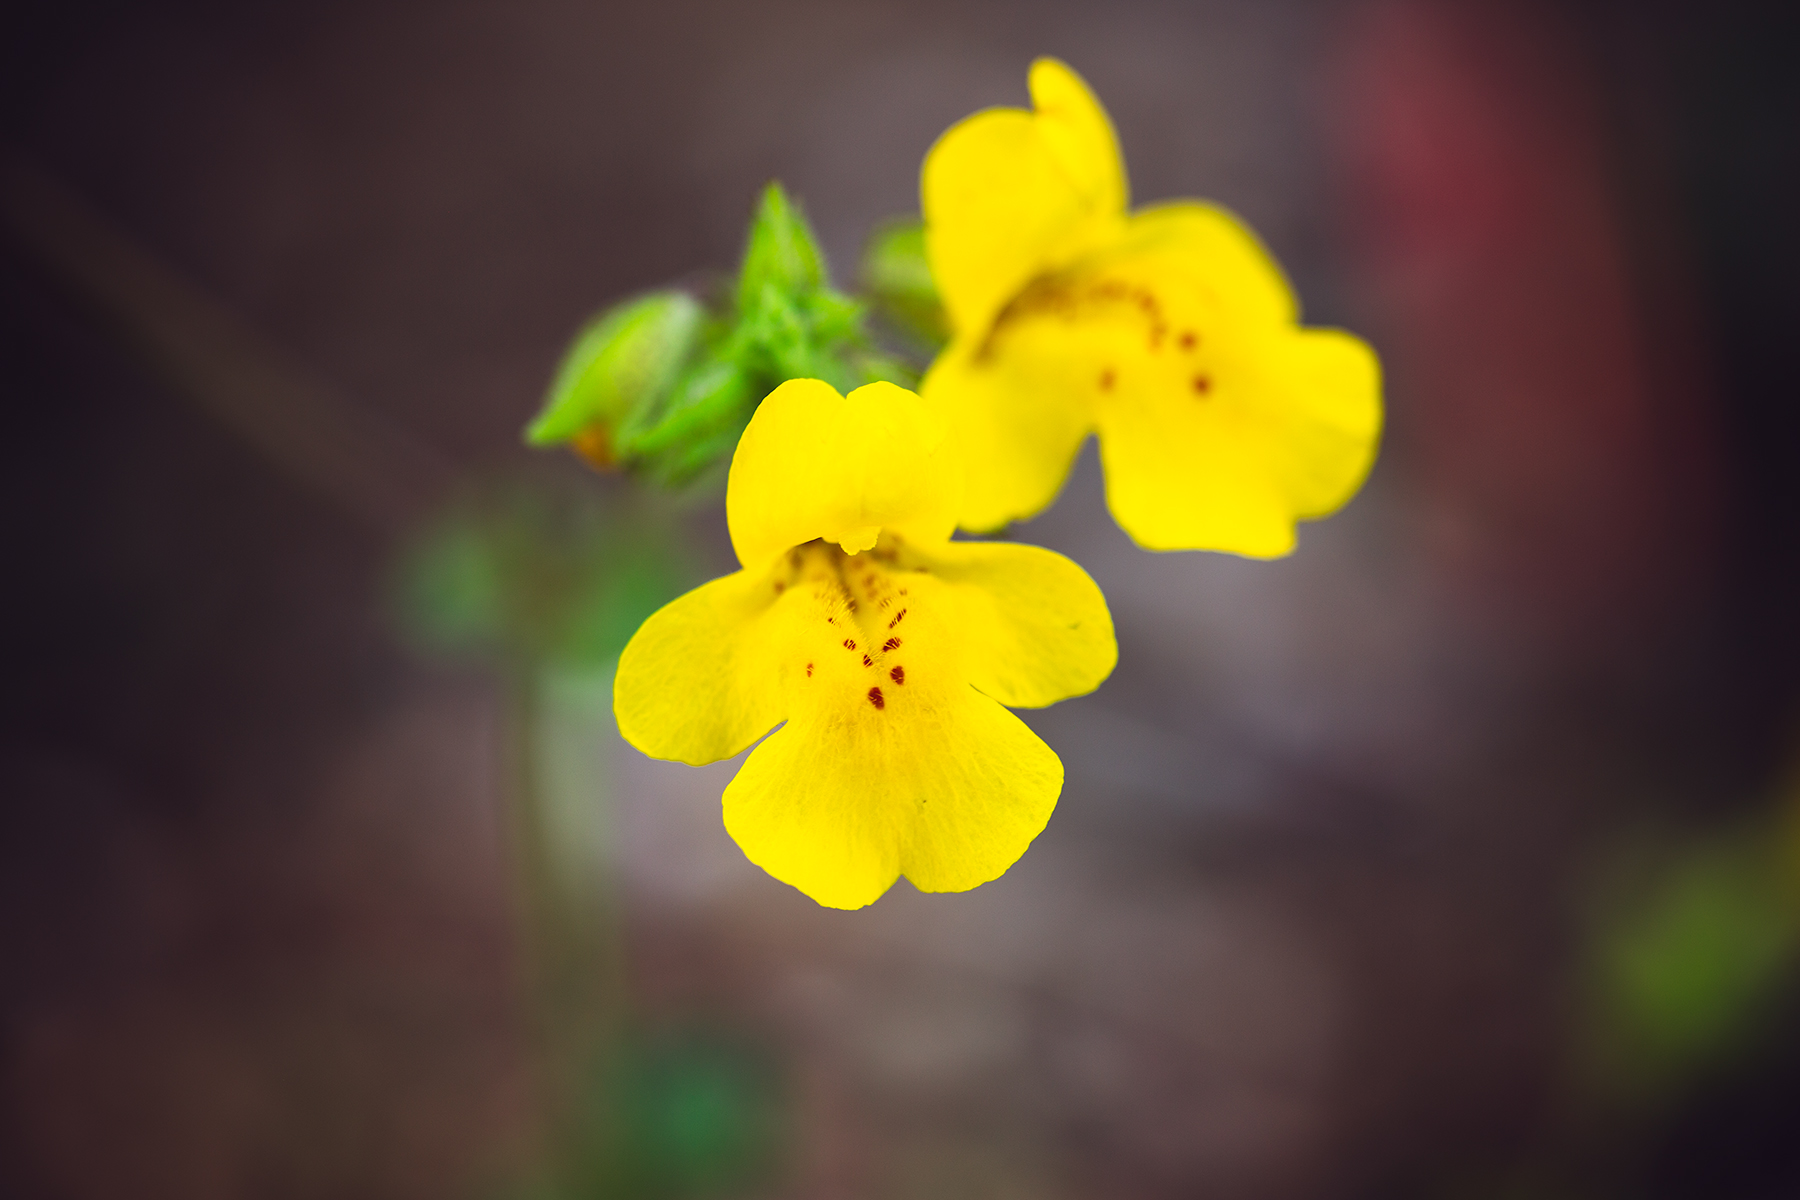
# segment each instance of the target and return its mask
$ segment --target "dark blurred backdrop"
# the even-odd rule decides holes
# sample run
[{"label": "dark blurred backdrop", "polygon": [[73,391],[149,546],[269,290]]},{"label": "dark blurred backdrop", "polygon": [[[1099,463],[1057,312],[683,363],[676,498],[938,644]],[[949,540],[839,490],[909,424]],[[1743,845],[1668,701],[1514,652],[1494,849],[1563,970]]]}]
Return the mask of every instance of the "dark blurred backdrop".
[{"label": "dark blurred backdrop", "polygon": [[[717,796],[730,771],[646,762],[576,703],[571,794],[605,797],[605,822],[563,814],[574,863],[621,897],[625,1000],[646,1035],[741,1046],[767,1078],[732,1101],[770,1109],[759,1170],[596,1185],[596,1194],[924,1197],[1783,1197],[1800,1195],[1800,1025],[1792,971],[1800,864],[1800,405],[1792,362],[1800,320],[1800,45],[1781,5],[1340,0],[1071,3],[101,3],[12,7],[0,55],[7,220],[0,241],[5,726],[0,729],[0,1192],[23,1197],[426,1197],[518,1195],[548,1137],[535,1095],[506,786],[516,682],[491,658],[439,654],[410,634],[399,576],[424,530],[506,488],[629,514],[627,488],[518,444],[563,345],[587,314],[629,292],[732,267],[757,188],[776,177],[803,199],[845,284],[874,222],[915,210],[918,161],[939,131],[982,105],[1022,103],[1029,59],[1055,53],[1084,73],[1115,117],[1138,201],[1206,195],[1243,213],[1290,271],[1311,322],[1357,329],[1383,354],[1391,425],[1368,490],[1279,564],[1138,552],[1105,518],[1091,448],[1060,504],[1017,535],[1066,551],[1101,580],[1119,621],[1121,668],[1097,695],[1029,717],[1066,761],[1069,785],[1049,831],[1008,876],[965,897],[895,892],[864,913],[826,912],[747,865],[719,827]],[[731,565],[716,503],[660,509],[696,577]],[[579,670],[530,685],[588,696]]]}]

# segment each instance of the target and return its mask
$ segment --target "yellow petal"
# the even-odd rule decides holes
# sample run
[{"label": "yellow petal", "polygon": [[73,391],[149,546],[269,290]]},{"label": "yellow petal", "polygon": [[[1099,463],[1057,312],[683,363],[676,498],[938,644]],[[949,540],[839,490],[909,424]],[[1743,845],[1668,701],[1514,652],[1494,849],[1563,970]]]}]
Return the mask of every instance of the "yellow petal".
[{"label": "yellow petal", "polygon": [[1090,88],[1076,72],[1057,59],[1045,57],[1034,60],[1028,78],[1038,132],[1073,189],[1083,198],[1090,211],[1102,214],[1124,213],[1130,198],[1124,165],[1110,119]]},{"label": "yellow petal", "polygon": [[646,753],[698,763],[735,754],[784,717],[788,723],[755,750],[725,794],[725,824],[753,861],[827,905],[854,908],[875,899],[902,872],[927,891],[969,888],[995,877],[1016,860],[1047,820],[1060,790],[1061,767],[1052,751],[996,701],[1037,705],[1096,687],[1116,658],[1110,618],[1097,588],[1077,566],[1052,552],[1030,547],[977,543],[919,545],[884,530],[878,545],[856,555],[819,540],[795,548],[760,571],[745,570],[690,593],[653,616],[623,653],[614,697],[622,732]]},{"label": "yellow petal", "polygon": [[921,197],[928,261],[955,331],[977,337],[1012,296],[1039,274],[1058,268],[1120,236],[1127,199],[1124,168],[1109,119],[1081,78],[1056,59],[1039,59],[1032,67],[1029,84],[1036,111],[997,107],[972,115],[945,132],[928,152],[921,173]]},{"label": "yellow petal", "polygon": [[763,568],[792,547],[823,537],[854,553],[872,546],[881,528],[926,543],[945,540],[953,528],[960,499],[961,465],[944,426],[912,392],[887,383],[869,384],[843,397],[821,380],[788,380],[763,400],[736,448],[728,480],[727,515],[734,548],[745,568]]},{"label": "yellow petal", "polygon": [[1006,543],[954,542],[928,555],[931,570],[958,606],[957,623],[963,639],[963,673],[977,689],[1003,704],[1015,707],[1038,707],[1093,691],[1111,673],[1118,656],[1113,624],[1102,592],[1084,570],[1066,557],[1038,547]]},{"label": "yellow petal", "polygon": [[1128,236],[1103,264],[1105,274],[1153,297],[1144,320],[1115,327],[1113,351],[1121,356],[1115,384],[1095,405],[1109,506],[1116,520],[1144,547],[1157,550],[1206,549],[1263,557],[1284,555],[1294,547],[1295,521],[1329,514],[1352,497],[1371,467],[1382,422],[1378,360],[1364,342],[1340,331],[1300,329],[1293,295],[1277,265],[1246,226],[1218,207],[1186,201],[1152,208],[1134,216]]},{"label": "yellow petal", "polygon": [[981,339],[963,338],[952,344],[933,364],[919,387],[922,398],[949,423],[967,466],[959,525],[975,532],[992,532],[1047,508],[1060,492],[1082,443],[1093,429],[1091,356],[1078,355],[1072,365],[1064,345],[1052,339],[1037,348],[1014,345],[1014,352],[1002,356],[984,352]]},{"label": "yellow petal", "polygon": [[700,765],[736,755],[778,723],[786,713],[776,661],[784,615],[777,606],[781,596],[766,573],[737,572],[696,589],[661,608],[646,621],[622,651],[614,686],[614,711],[624,738],[649,756]]},{"label": "yellow petal", "polygon": [[1244,323],[1254,325],[1286,325],[1298,321],[1299,307],[1278,263],[1246,224],[1218,205],[1193,201],[1176,201],[1146,207],[1131,216],[1125,237],[1117,252],[1124,257],[1155,258],[1161,270],[1203,282]]},{"label": "yellow petal", "polygon": [[1291,290],[1251,234],[1221,209],[1179,203],[1136,216],[1125,239],[1062,272],[1040,278],[1014,298],[979,348],[953,347],[927,378],[924,391],[970,452],[971,471],[962,524],[978,531],[1037,512],[1052,499],[1066,473],[1081,414],[1099,430],[1110,510],[1139,544],[1154,549],[1214,549],[1268,558],[1291,550],[1295,520],[1329,513],[1352,495],[1370,467],[1380,426],[1379,371],[1369,348],[1346,334],[1297,328]]},{"label": "yellow petal", "polygon": [[[1142,383],[1122,384],[1098,413],[1109,509],[1140,545],[1153,550],[1212,549],[1265,558],[1287,554],[1294,545],[1296,521],[1334,512],[1357,491],[1372,464],[1380,425],[1379,368],[1373,352],[1361,340],[1339,331],[1290,329],[1247,332],[1200,363],[1188,378],[1161,379],[1152,371]],[[1202,378],[1209,383],[1205,395],[1191,390]]]},{"label": "yellow petal", "polygon": [[797,716],[755,750],[724,793],[724,822],[750,860],[825,906],[859,908],[880,897],[902,872],[924,891],[962,891],[996,878],[1014,863],[1047,823],[1061,788],[1062,768],[1054,753],[1012,714],[964,684],[945,689],[893,689],[881,710],[868,703],[848,714]]}]

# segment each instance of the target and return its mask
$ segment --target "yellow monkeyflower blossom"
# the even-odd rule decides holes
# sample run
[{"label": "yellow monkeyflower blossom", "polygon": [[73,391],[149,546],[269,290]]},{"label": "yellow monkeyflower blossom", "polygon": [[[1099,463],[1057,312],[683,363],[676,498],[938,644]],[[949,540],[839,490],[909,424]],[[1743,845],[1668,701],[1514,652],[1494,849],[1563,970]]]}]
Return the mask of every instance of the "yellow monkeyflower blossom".
[{"label": "yellow monkeyflower blossom", "polygon": [[726,515],[741,570],[691,591],[651,616],[622,652],[615,684],[615,713],[625,739],[651,756],[698,765],[734,756],[785,721],[752,752],[724,793],[724,824],[751,861],[827,906],[856,909],[877,899],[902,873],[923,891],[963,891],[1002,875],[1045,826],[1061,789],[1063,771],[1056,754],[1004,706],[1041,706],[1093,690],[1110,672],[1118,655],[1109,611],[1097,586],[1075,563],[1048,550],[1016,544],[950,541],[961,499],[961,456],[946,427],[910,390],[875,382],[842,396],[823,381],[802,379],[785,382],[762,402],[737,446],[728,479]]},{"label": "yellow monkeyflower blossom", "polygon": [[1083,81],[1062,62],[1040,58],[1029,72],[1033,110],[990,108],[953,125],[927,153],[921,185],[927,256],[951,324],[953,338],[920,385],[923,398],[950,422],[972,465],[960,524],[982,532],[1034,514],[1054,500],[1086,435],[1099,433],[1109,507],[1118,523],[1147,549],[1222,549],[1256,557],[1280,556],[1293,548],[1295,521],[1332,513],[1356,491],[1371,465],[1381,422],[1379,367],[1367,344],[1343,332],[1298,327],[1296,302],[1278,267],[1243,224],[1217,206],[1180,200],[1129,213],[1125,170],[1109,118]]}]

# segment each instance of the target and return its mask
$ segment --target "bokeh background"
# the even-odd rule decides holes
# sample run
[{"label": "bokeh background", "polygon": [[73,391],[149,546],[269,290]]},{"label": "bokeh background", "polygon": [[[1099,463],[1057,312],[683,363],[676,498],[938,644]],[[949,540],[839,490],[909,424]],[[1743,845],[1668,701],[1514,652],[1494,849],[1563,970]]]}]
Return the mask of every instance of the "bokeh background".
[{"label": "bokeh background", "polygon": [[[1799,44],[1780,5],[1349,0],[1076,3],[582,3],[575,0],[140,5],[75,0],[12,9],[0,55],[6,218],[0,244],[5,719],[0,756],[0,1193],[51,1198],[731,1196],[825,1198],[1795,1197],[1800,1186],[1800,452]],[[904,883],[865,912],[826,911],[747,864],[719,826],[718,795],[733,770],[652,763],[619,742],[607,716],[608,658],[644,606],[731,565],[716,493],[655,496],[519,442],[568,337],[592,311],[631,292],[733,268],[756,190],[778,178],[804,201],[844,286],[875,223],[915,210],[918,161],[942,128],[983,105],[1025,103],[1025,67],[1042,52],[1069,60],[1111,108],[1139,201],[1205,195],[1245,215],[1290,271],[1311,322],[1354,328],[1383,354],[1391,424],[1367,490],[1278,563],[1137,551],[1106,517],[1091,446],[1059,504],[1016,535],[1067,552],[1099,578],[1119,623],[1120,669],[1097,694],[1028,717],[1066,762],[1069,783],[1049,829],[1009,875],[968,895],[921,896]]]}]

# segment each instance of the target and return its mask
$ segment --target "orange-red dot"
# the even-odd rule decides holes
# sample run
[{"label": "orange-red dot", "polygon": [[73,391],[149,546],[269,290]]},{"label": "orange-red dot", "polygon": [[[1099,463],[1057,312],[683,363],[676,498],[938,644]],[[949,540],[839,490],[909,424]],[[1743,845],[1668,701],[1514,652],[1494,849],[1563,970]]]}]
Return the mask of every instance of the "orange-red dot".
[{"label": "orange-red dot", "polygon": [[903,685],[905,680],[905,672],[903,666],[895,666],[890,672],[890,677],[896,685]]},{"label": "orange-red dot", "polygon": [[863,664],[866,668],[873,665],[871,657],[865,653],[862,658]]},{"label": "orange-red dot", "polygon": [[885,699],[879,686],[870,688],[867,694],[869,700],[872,705],[879,710],[885,708]]},{"label": "orange-red dot", "polygon": [[856,644],[854,640],[850,639],[845,639],[842,644],[847,650],[856,651]]},{"label": "orange-red dot", "polygon": [[1195,347],[1197,343],[1197,336],[1193,330],[1186,330],[1181,333],[1178,340],[1181,349],[1185,351],[1192,351]]},{"label": "orange-red dot", "polygon": [[898,648],[901,644],[901,640],[897,637],[891,637],[882,646],[882,652],[890,652]]},{"label": "orange-red dot", "polygon": [[1192,380],[1192,388],[1197,394],[1204,395],[1209,393],[1212,385],[1209,377],[1205,375],[1195,375]]}]

